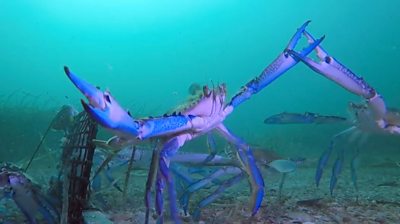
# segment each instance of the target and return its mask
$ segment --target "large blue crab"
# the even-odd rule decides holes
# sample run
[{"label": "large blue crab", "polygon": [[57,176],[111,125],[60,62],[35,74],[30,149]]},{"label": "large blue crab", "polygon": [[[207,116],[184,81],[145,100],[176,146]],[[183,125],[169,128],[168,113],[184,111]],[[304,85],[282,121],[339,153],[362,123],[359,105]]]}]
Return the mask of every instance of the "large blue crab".
[{"label": "large blue crab", "polygon": [[[83,107],[98,123],[114,132],[123,139],[133,139],[141,141],[152,138],[161,139],[163,143],[161,148],[154,154],[146,185],[145,203],[148,209],[150,202],[150,192],[153,181],[156,177],[156,210],[159,216],[159,222],[163,221],[162,209],[163,205],[162,193],[166,182],[168,189],[171,217],[174,222],[179,222],[176,210],[176,195],[172,178],[169,169],[170,157],[176,153],[187,141],[215,130],[228,141],[236,145],[237,155],[242,165],[242,169],[249,175],[252,192],[252,206],[251,211],[252,215],[256,214],[261,204],[264,192],[264,183],[259,170],[256,165],[251,149],[247,144],[228,130],[223,123],[225,119],[235,108],[268,85],[274,80],[298,63],[298,59],[289,54],[295,47],[309,21],[298,29],[283,52],[257,77],[246,84],[239,93],[234,96],[230,102],[226,104],[225,99],[226,92],[224,84],[210,90],[206,85],[203,89],[202,97],[192,106],[176,113],[160,117],[153,117],[142,119],[135,119],[125,110],[119,104],[108,91],[103,92],[74,74],[65,66],[65,72],[73,83],[88,99],[89,103],[82,101]],[[311,44],[297,54],[305,58],[323,39],[322,38]],[[147,208],[146,217],[150,214]]]},{"label": "large blue crab", "polygon": [[[315,177],[317,187],[319,183],[323,172],[323,170],[326,166],[330,156],[333,150],[334,144],[337,139],[345,134],[355,131],[360,131],[366,133],[375,133],[392,135],[396,136],[400,136],[400,115],[398,111],[392,109],[388,109],[381,95],[362,78],[354,73],[344,65],[334,58],[325,50],[319,44],[315,49],[317,57],[319,61],[317,62],[306,56],[298,54],[297,52],[290,50],[289,54],[301,61],[313,70],[330,80],[336,83],[348,91],[365,99],[366,103],[362,105],[350,104],[350,108],[355,116],[352,126],[336,135],[332,138],[328,149],[324,151],[319,160]],[[344,155],[344,150],[338,150],[338,156],[333,166],[330,184],[331,195],[336,184],[337,180],[342,168]],[[358,151],[356,151],[352,160],[351,166],[351,170],[353,182],[357,189],[354,162],[358,154]],[[304,30],[303,33],[311,44],[316,41],[310,33]]]}]

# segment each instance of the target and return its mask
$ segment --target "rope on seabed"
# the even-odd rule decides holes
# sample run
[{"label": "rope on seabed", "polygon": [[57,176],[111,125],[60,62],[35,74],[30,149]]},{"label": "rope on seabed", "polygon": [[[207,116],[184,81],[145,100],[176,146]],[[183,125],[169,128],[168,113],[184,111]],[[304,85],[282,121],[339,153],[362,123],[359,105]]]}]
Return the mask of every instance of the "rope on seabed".
[{"label": "rope on seabed", "polygon": [[28,172],[27,171],[35,157],[44,141],[47,136],[47,135],[52,127],[57,117],[58,116],[55,116],[50,123],[50,124],[44,133],[40,141],[31,157],[25,169],[24,168],[24,172]]}]

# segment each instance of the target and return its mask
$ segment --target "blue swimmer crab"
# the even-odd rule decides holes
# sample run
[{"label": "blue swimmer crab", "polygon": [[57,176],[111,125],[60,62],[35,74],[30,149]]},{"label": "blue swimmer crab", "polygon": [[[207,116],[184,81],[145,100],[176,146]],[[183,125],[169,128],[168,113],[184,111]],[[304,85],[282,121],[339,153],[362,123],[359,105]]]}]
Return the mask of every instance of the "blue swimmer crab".
[{"label": "blue swimmer crab", "polygon": [[[357,130],[368,133],[374,133],[387,134],[396,136],[400,136],[400,115],[398,111],[387,108],[382,96],[362,78],[354,73],[344,65],[334,58],[319,45],[315,49],[317,57],[320,60],[317,62],[306,56],[298,54],[297,52],[290,50],[289,54],[301,61],[313,70],[328,79],[336,83],[348,91],[365,99],[366,103],[361,106],[355,104],[351,104],[352,109],[354,109],[355,119],[352,126],[336,135],[332,138],[329,147],[321,156],[318,163],[315,179],[318,187],[324,169],[334,148],[334,142],[341,136],[347,133]],[[339,150],[337,158],[332,169],[332,174],[330,184],[330,192],[332,194],[343,165],[344,150]],[[354,165],[354,161],[358,154],[358,151],[356,151],[352,160],[351,165],[352,176],[353,182],[356,187],[356,177]],[[310,33],[304,30],[303,33],[311,44],[316,41]]]},{"label": "blue swimmer crab", "polygon": [[29,223],[34,224],[38,223],[39,217],[39,213],[41,217],[40,220],[43,219],[49,224],[58,223],[59,218],[59,214],[56,208],[51,201],[44,193],[42,193],[38,185],[34,184],[26,175],[24,175],[21,169],[15,166],[8,163],[0,164],[0,200],[4,198],[12,199],[17,206],[27,219]]},{"label": "blue swimmer crab", "polygon": [[[65,73],[74,84],[85,96],[89,102],[82,101],[83,107],[99,124],[117,134],[120,138],[141,141],[148,139],[155,138],[162,140],[162,148],[155,150],[153,157],[146,185],[145,203],[148,209],[150,202],[150,191],[154,179],[156,179],[156,210],[159,222],[163,221],[163,205],[162,192],[167,183],[170,205],[170,214],[173,221],[179,223],[176,206],[176,196],[173,179],[169,171],[170,158],[188,141],[199,136],[215,131],[228,141],[234,144],[243,169],[249,177],[252,195],[251,205],[251,214],[255,215],[260,207],[264,192],[264,182],[260,172],[254,160],[253,153],[247,144],[228,130],[223,123],[226,117],[239,105],[261,90],[300,61],[298,57],[294,57],[289,52],[293,51],[309,21],[307,21],[296,32],[285,49],[260,75],[249,82],[227,103],[225,102],[226,90],[225,85],[220,85],[210,90],[207,86],[203,86],[203,94],[193,105],[178,112],[160,117],[151,117],[140,119],[133,118],[112,96],[109,91],[102,91],[80,78],[65,67]],[[305,58],[324,38],[322,37],[297,54]],[[146,218],[148,221],[149,209],[146,210]]]}]

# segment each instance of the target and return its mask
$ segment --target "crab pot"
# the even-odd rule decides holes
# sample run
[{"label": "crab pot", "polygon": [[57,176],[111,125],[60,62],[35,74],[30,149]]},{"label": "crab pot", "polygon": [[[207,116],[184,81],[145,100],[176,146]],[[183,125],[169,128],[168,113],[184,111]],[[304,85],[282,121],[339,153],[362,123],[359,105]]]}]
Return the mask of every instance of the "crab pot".
[{"label": "crab pot", "polygon": [[66,137],[66,141],[63,148],[61,167],[59,178],[63,180],[63,199],[61,219],[61,223],[84,223],[83,218],[83,211],[87,206],[87,202],[89,198],[89,190],[90,176],[95,146],[91,141],[96,138],[97,130],[97,125],[85,112],[81,112],[75,117],[75,121],[68,133]]}]

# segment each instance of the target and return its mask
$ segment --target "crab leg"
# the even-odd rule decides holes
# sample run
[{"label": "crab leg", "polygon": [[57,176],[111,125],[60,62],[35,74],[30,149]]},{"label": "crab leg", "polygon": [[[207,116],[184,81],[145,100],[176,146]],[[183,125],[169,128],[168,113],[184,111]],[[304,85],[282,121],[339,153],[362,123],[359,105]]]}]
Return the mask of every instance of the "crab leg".
[{"label": "crab leg", "polygon": [[156,212],[160,213],[159,214],[158,222],[163,223],[162,204],[163,200],[162,197],[162,193],[164,186],[165,181],[168,188],[170,211],[171,218],[174,223],[180,223],[178,216],[176,202],[176,195],[173,178],[169,171],[170,157],[172,157],[186,141],[191,139],[191,136],[188,134],[182,134],[171,139],[166,142],[160,152],[160,156],[158,160],[158,173],[157,178],[156,193],[159,197],[158,198],[156,208],[161,208],[161,210]]},{"label": "crab leg", "polygon": [[[155,195],[156,193],[155,199],[156,203],[155,204],[155,209],[158,216],[157,219],[157,223],[162,223],[164,222],[163,205],[164,207],[163,194],[163,190],[165,187],[165,181],[160,171],[157,172],[156,181],[156,190]],[[172,217],[175,218],[176,218],[177,221],[179,219],[176,217]]]},{"label": "crab leg", "polygon": [[340,174],[343,166],[344,154],[344,149],[341,149],[338,154],[337,160],[336,158],[333,168],[332,166],[332,172],[330,182],[330,193],[332,197],[334,188],[335,187]]},{"label": "crab leg", "polygon": [[207,176],[203,174],[204,178],[197,181],[193,183],[185,189],[185,192],[183,192],[183,195],[192,193],[206,186],[211,183],[217,185],[221,184],[224,181],[220,181],[216,178],[227,175],[237,174],[241,172],[241,169],[237,167],[231,167],[227,166],[229,167],[223,167],[218,169]]},{"label": "crab leg", "polygon": [[203,199],[198,205],[194,212],[194,214],[193,216],[195,220],[198,220],[200,217],[201,209],[203,208],[214,201],[220,197],[225,190],[239,182],[245,177],[243,172],[240,172],[240,173],[234,176],[226,181],[220,186],[210,195]]},{"label": "crab leg", "polygon": [[357,160],[359,153],[359,148],[357,147],[350,164],[351,170],[351,177],[355,190],[358,191],[357,179],[356,166]]},{"label": "crab leg", "polygon": [[210,153],[208,157],[204,160],[204,164],[206,164],[211,161],[215,157],[217,153],[215,140],[212,134],[213,133],[208,133],[207,136],[207,148],[208,148]]},{"label": "crab leg", "polygon": [[242,171],[241,169],[236,167],[224,167],[220,169],[219,169],[210,175],[190,185],[181,196],[184,200],[182,200],[183,202],[183,209],[186,213],[188,206],[188,202],[192,193],[196,191],[213,182],[214,180],[223,175],[237,175],[243,172]]},{"label": "crab leg", "polygon": [[[146,209],[145,222],[147,224],[149,221],[150,210],[151,202],[151,191],[156,178],[158,167],[159,154],[159,150],[157,149],[155,150],[153,150],[153,152],[151,160],[150,167],[147,178],[145,190],[145,205]],[[157,206],[160,203],[156,203]]]},{"label": "crab leg", "polygon": [[256,214],[261,205],[262,200],[264,193],[264,181],[262,177],[261,173],[257,166],[252,152],[249,145],[248,145],[243,141],[239,138],[235,136],[221,123],[217,128],[218,132],[228,141],[234,144],[240,161],[244,169],[250,178],[250,182],[252,191],[252,196],[251,203],[252,207],[251,211],[253,216]]},{"label": "crab leg", "polygon": [[356,130],[356,127],[354,126],[351,127],[339,133],[332,137],[330,143],[328,147],[328,149],[326,149],[320,157],[318,163],[316,171],[315,178],[316,186],[318,187],[320,182],[321,176],[322,178],[323,171],[327,164],[329,160],[331,154],[334,148],[334,144],[337,139],[346,134],[355,130]]},{"label": "crab leg", "polygon": [[[242,87],[241,91],[234,96],[228,106],[236,107],[240,104],[248,99],[253,95],[260,91],[272,82],[291,68],[300,61],[296,57],[292,57],[288,52],[294,50],[303,32],[310,21],[307,21],[301,26],[293,36],[284,50],[268,67],[264,69],[262,73]],[[306,48],[301,51],[298,55],[306,56],[325,38],[323,37],[312,43]]]},{"label": "crab leg", "polygon": [[186,164],[193,166],[195,165],[212,166],[237,166],[239,165],[236,160],[234,160],[217,155],[216,154],[212,160],[211,160],[206,164],[204,164],[204,160],[208,158],[210,156],[207,154],[192,153],[188,153],[186,154],[182,154],[174,155],[174,156],[170,158],[170,161],[175,163]]},{"label": "crab leg", "polygon": [[[99,154],[95,154],[95,164],[101,164],[97,170],[92,178],[92,186],[94,191],[99,191],[101,187],[101,178],[98,174],[103,171],[103,173],[107,179],[118,191],[122,192],[122,189],[118,185],[113,177],[112,178],[111,171],[114,169],[123,166],[129,162],[132,156],[132,149],[133,148],[129,147],[130,150],[126,150],[126,148],[121,151],[117,153],[107,153],[103,162]],[[177,163],[185,165],[194,166],[199,165],[204,165],[204,161],[211,156],[207,154],[195,153],[184,153],[180,154],[177,154],[170,158],[170,161],[175,164]],[[147,170],[151,167],[152,151],[147,149],[139,148],[134,151],[134,161],[132,164],[133,168],[139,170]],[[217,155],[215,155],[214,158],[209,161],[205,166],[239,166],[236,160],[234,160]],[[185,170],[174,167],[170,167],[171,171],[178,177],[186,182],[193,183],[194,181],[190,178],[189,174]],[[112,162],[112,165],[109,163]]]},{"label": "crab leg", "polygon": [[[387,111],[385,103],[379,93],[362,78],[358,76],[345,66],[327,53],[320,45],[315,48],[319,60],[317,63],[311,59],[292,50],[289,51],[289,54],[305,63],[309,67],[316,72],[338,84],[350,92],[366,99],[369,106],[379,127],[389,130],[392,133],[400,133],[400,128],[386,123],[385,118]],[[316,43],[314,37],[308,32],[304,30],[304,34],[307,38],[309,43]]]}]

